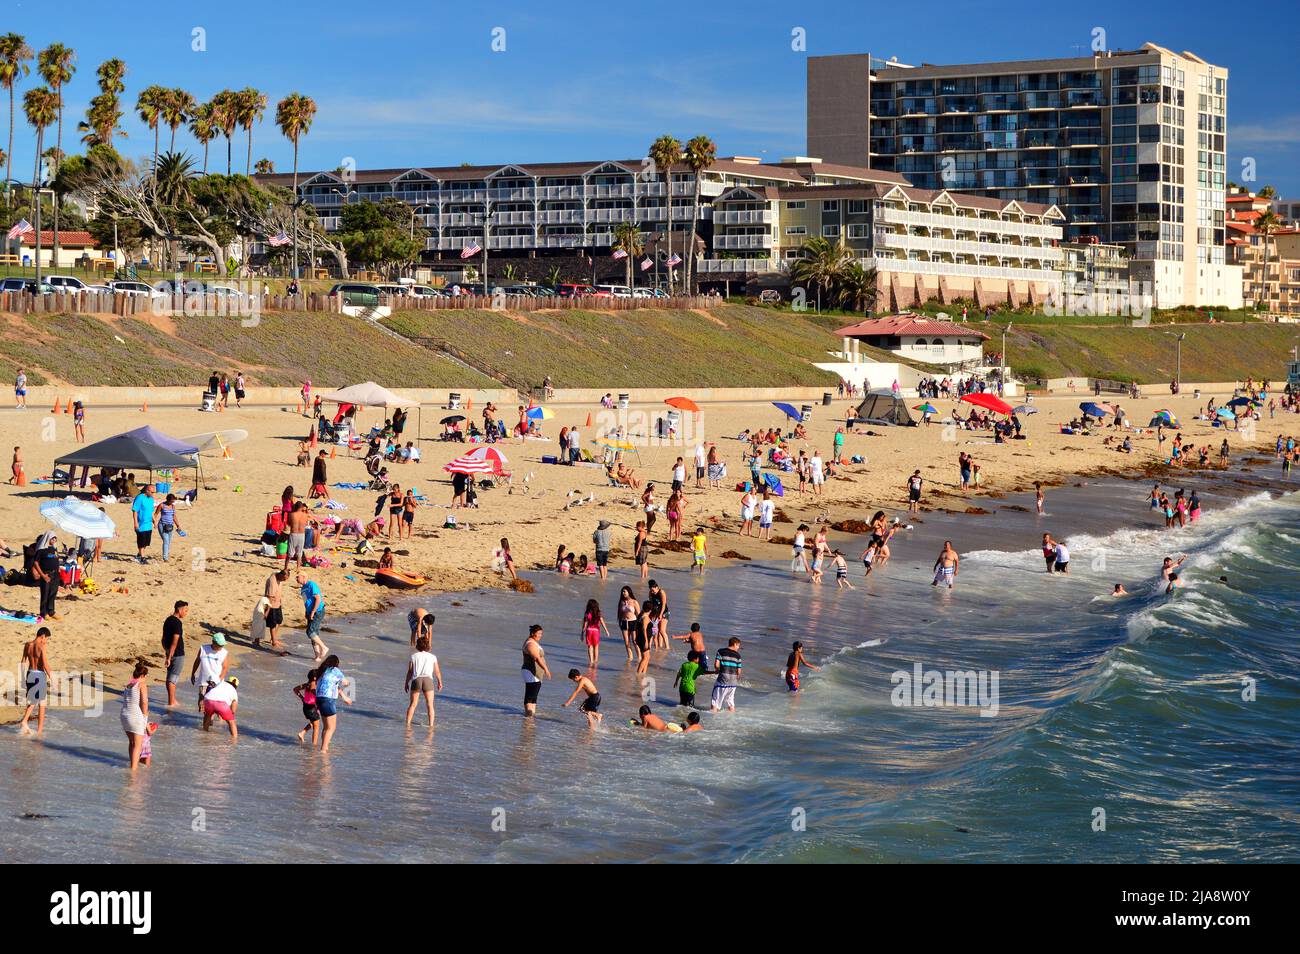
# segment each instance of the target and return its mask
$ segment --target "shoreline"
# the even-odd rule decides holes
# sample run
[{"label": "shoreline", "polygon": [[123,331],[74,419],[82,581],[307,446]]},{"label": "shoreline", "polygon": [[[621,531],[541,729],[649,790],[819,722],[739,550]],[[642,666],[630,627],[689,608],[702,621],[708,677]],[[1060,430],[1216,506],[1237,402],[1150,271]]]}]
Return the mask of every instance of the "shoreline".
[{"label": "shoreline", "polygon": [[[100,564],[98,596],[58,600],[65,617],[55,628],[50,654],[56,671],[103,671],[109,683],[138,658],[158,662],[161,624],[175,598],[188,599],[192,606],[187,635],[194,646],[214,629],[226,633],[235,657],[248,651],[248,615],[272,562],[249,554],[252,522],[277,495],[281,477],[303,482],[307,474],[285,462],[255,459],[259,476],[236,474],[246,492],[241,498],[227,493],[232,475],[252,459],[289,453],[296,443],[293,431],[309,422],[279,410],[232,410],[221,416],[224,424],[259,424],[261,432],[236,448],[236,461],[207,460],[206,491],[183,519],[198,522],[210,506],[224,536],[202,527],[206,562],[202,574],[153,562],[144,568],[123,557]],[[1194,482],[1224,471],[1164,465],[1140,446],[1119,461],[1094,438],[1055,434],[1037,423],[1054,412],[1071,413],[1075,396],[1036,399],[1042,411],[1026,423],[1030,440],[998,446],[982,441],[983,433],[958,431],[955,440],[935,442],[942,425],[879,429],[876,436],[849,434],[844,454],[865,453],[866,463],[828,481],[822,499],[790,492],[777,504],[792,523],[775,522],[773,537],[787,539],[796,524],[824,515],[843,528],[879,509],[903,516],[907,507],[902,484],[915,463],[928,476],[921,512],[970,517],[972,528],[1018,493],[1030,491],[1036,478],[1049,490],[1100,478]],[[412,538],[393,545],[411,553],[398,568],[431,577],[432,585],[416,592],[433,601],[476,590],[505,587],[507,581],[487,568],[498,536],[510,536],[518,568],[526,575],[550,569],[557,543],[582,553],[598,518],[615,526],[611,565],[623,568],[631,558],[629,529],[640,514],[634,491],[603,486],[602,470],[540,466],[532,459],[555,445],[507,442],[499,446],[514,459],[514,470],[535,477],[530,494],[515,486],[483,493],[481,511],[460,511],[462,529],[445,531],[436,521],[447,510],[435,502],[444,492],[440,463],[466,448],[425,439],[423,464],[392,467],[396,478],[411,473],[429,498]],[[787,541],[769,544],[738,536],[736,481],[744,476],[733,458],[742,445],[726,436],[734,424],[761,423],[770,415],[761,403],[703,407],[711,426],[706,431],[736,475],[725,479],[726,490],[688,491],[683,530],[687,538],[697,522],[709,529],[712,566],[785,556]],[[362,563],[374,561],[385,542],[362,558],[338,550],[332,567],[311,573],[326,589],[329,625],[340,618],[387,612],[406,592],[375,592]],[[945,474],[963,441],[985,462],[985,486],[966,494],[931,473]],[[210,426],[211,415],[160,407],[155,414],[99,412],[93,424],[111,416],[133,426],[148,421],[176,436],[198,429],[177,420],[188,414]],[[29,534],[6,527],[6,537],[14,547],[43,528],[29,513],[50,494],[29,486],[0,497],[8,517],[24,506]],[[690,456],[689,446],[641,448],[638,474],[667,487],[663,476],[675,455]],[[828,409],[816,408],[808,439],[791,446],[827,447],[846,401]],[[662,517],[652,540],[651,572],[689,566],[689,555],[665,546]],[[1233,467],[1248,476],[1257,460],[1277,466],[1260,433],[1253,444],[1233,447]],[[35,634],[32,626],[6,622],[0,628],[4,654],[15,672],[20,643]],[[301,640],[301,612],[292,578],[285,594],[285,640]],[[35,600],[34,587],[0,587],[0,603],[10,609]],[[558,406],[549,433],[563,420],[582,427],[588,408]],[[1259,421],[1259,432],[1300,430],[1300,417]],[[332,481],[362,469],[360,461],[340,457],[330,461]],[[1215,441],[1235,432],[1201,433],[1196,421],[1183,430],[1196,442]],[[0,706],[0,724],[19,720],[21,712],[16,705]],[[339,497],[367,514],[371,494]],[[1072,441],[1094,445],[1069,454],[1053,448]],[[1010,459],[1017,454],[1029,459],[1030,473]],[[92,441],[113,432],[101,427],[87,437]],[[111,593],[117,577],[130,593]],[[594,498],[590,504],[571,506],[585,494]],[[87,622],[99,623],[98,633],[84,632]],[[40,461],[29,464],[29,475],[42,471]],[[251,531],[230,531],[240,521]]]}]

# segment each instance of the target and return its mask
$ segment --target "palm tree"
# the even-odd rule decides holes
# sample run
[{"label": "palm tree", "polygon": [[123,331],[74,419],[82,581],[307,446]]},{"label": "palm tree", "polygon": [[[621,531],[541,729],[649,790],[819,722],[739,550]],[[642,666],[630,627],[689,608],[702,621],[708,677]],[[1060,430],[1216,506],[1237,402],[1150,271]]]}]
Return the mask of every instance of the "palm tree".
[{"label": "palm tree", "polygon": [[211,104],[213,112],[212,119],[215,126],[227,140],[227,176],[232,175],[232,139],[234,131],[239,121],[239,94],[230,90],[223,90],[212,97]]},{"label": "palm tree", "polygon": [[[55,43],[40,52],[38,59],[38,69],[47,86],[57,96],[57,131],[52,175],[56,177],[63,158],[61,146],[62,141],[63,107],[62,87],[70,81],[75,70],[75,52],[61,43]],[[53,261],[58,262],[60,246],[59,227],[61,199],[57,191],[53,203]]]},{"label": "palm tree", "polygon": [[274,174],[274,164],[272,160],[264,157],[259,159],[254,165],[253,172],[259,175],[269,175]]},{"label": "palm tree", "polygon": [[297,278],[298,272],[297,211],[300,200],[298,193],[298,163],[300,139],[309,131],[317,109],[315,102],[310,98],[298,92],[293,92],[281,100],[277,104],[275,121],[281,133],[293,143],[293,221],[294,225],[293,246],[293,277]]},{"label": "palm tree", "polygon": [[0,84],[7,88],[9,93],[9,128],[8,145],[6,149],[6,175],[5,190],[7,208],[12,204],[12,191],[9,186],[12,176],[13,137],[15,122],[15,87],[18,80],[28,75],[30,70],[26,62],[33,57],[33,52],[23,36],[15,33],[9,33],[0,38]]},{"label": "palm tree", "polygon": [[126,64],[117,58],[104,61],[97,69],[97,78],[100,94],[92,98],[87,113],[87,119],[77,125],[84,134],[81,141],[88,146],[103,145],[111,148],[116,135],[126,136],[119,126],[122,115],[118,96],[125,90],[124,78],[126,73]]},{"label": "palm tree", "polygon": [[41,182],[40,169],[42,154],[44,150],[44,134],[46,129],[56,121],[59,97],[50,89],[43,87],[29,89],[23,96],[23,107],[28,122],[36,131],[36,146],[33,179],[33,193],[35,201],[35,222],[36,240],[35,255],[36,269],[35,276],[39,284],[41,275],[40,264],[41,203],[40,196]]},{"label": "palm tree", "polygon": [[819,309],[824,293],[828,293],[842,281],[849,266],[853,264],[852,253],[842,241],[833,243],[824,237],[813,237],[803,244],[800,257],[790,263],[789,272],[792,284],[817,287]]},{"label": "palm tree", "polygon": [[1276,190],[1270,185],[1266,185],[1259,190],[1257,194],[1257,198],[1270,200],[1276,198]]},{"label": "palm tree", "polygon": [[[670,258],[673,252],[672,217],[672,168],[681,163],[683,157],[681,143],[675,138],[669,135],[664,135],[657,138],[650,147],[649,154],[660,173],[665,186],[666,220],[666,230],[668,241],[668,253]],[[671,267],[668,271],[669,291],[672,287]]]},{"label": "palm tree", "polygon": [[614,240],[614,248],[625,251],[626,283],[630,291],[633,287],[634,277],[633,266],[644,250],[641,238],[641,234],[636,224],[631,222],[624,222],[617,225],[613,230]]},{"label": "palm tree", "polygon": [[214,109],[211,103],[204,103],[194,106],[189,115],[189,129],[195,140],[203,146],[203,159],[202,174],[206,176],[210,141],[216,136],[217,132],[213,118]]},{"label": "palm tree", "polygon": [[702,172],[711,167],[716,157],[716,144],[706,136],[700,135],[692,138],[686,144],[684,152],[684,162],[692,172],[694,184],[688,245],[684,259],[684,288],[688,294],[693,286],[692,274],[695,263],[695,250],[698,214],[700,199],[700,183]]},{"label": "palm tree", "polygon": [[186,123],[195,108],[195,98],[185,90],[180,88],[165,89],[161,109],[161,120],[170,128],[169,152],[175,152],[175,138],[177,129]]},{"label": "palm tree", "polygon": [[[1272,296],[1269,289],[1271,255],[1270,257],[1269,250],[1272,237],[1282,226],[1282,222],[1272,209],[1268,209],[1261,212],[1254,222],[1254,228],[1264,239],[1264,279],[1263,283],[1266,302],[1271,309]],[[1280,283],[1280,263],[1279,265],[1279,285]]]},{"label": "palm tree", "polygon": [[251,87],[247,87],[235,94],[235,110],[238,122],[247,132],[246,175],[251,174],[252,168],[251,154],[252,132],[252,126],[263,118],[268,102],[267,95]]},{"label": "palm tree", "polygon": [[872,312],[875,308],[877,293],[877,273],[874,267],[864,268],[858,261],[848,261],[836,283],[835,292],[838,305],[845,310]]},{"label": "palm tree", "polygon": [[154,134],[154,144],[152,162],[156,170],[159,151],[159,136],[162,113],[169,91],[164,87],[157,85],[151,85],[140,91],[137,99],[136,110],[139,117]]}]

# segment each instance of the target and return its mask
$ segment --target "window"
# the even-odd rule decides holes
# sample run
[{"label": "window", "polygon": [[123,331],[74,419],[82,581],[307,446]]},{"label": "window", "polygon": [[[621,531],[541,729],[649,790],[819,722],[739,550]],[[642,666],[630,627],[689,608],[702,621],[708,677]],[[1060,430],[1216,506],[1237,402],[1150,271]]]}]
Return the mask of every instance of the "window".
[{"label": "window", "polygon": [[822,231],[823,237],[830,238],[840,237],[840,227],[837,225],[824,225]]},{"label": "window", "polygon": [[866,204],[865,200],[849,200],[847,210],[849,214],[860,214],[866,212]]},{"label": "window", "polygon": [[827,200],[823,202],[823,212],[839,212],[839,200]]},{"label": "window", "polygon": [[786,208],[792,210],[801,210],[806,209],[806,201],[802,200],[793,200],[786,203]]},{"label": "window", "polygon": [[789,226],[785,227],[785,235],[807,235],[807,230],[805,226],[800,225],[798,226]]}]

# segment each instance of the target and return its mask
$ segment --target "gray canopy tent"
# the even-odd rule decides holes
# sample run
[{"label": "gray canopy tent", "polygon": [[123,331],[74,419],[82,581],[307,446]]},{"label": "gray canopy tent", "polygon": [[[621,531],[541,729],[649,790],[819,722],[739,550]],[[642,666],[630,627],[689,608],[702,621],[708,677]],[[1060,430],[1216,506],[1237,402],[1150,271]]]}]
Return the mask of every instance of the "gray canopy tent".
[{"label": "gray canopy tent", "polygon": [[85,485],[91,466],[124,470],[148,470],[151,483],[154,470],[195,468],[197,482],[197,464],[193,459],[180,455],[140,437],[123,434],[87,446],[56,459],[54,464],[68,467],[70,489],[75,486],[75,468],[80,467],[86,468],[80,486]]},{"label": "gray canopy tent", "polygon": [[915,424],[903,400],[893,395],[892,391],[872,391],[867,394],[859,405],[855,413],[858,420],[873,423],[900,426],[911,426]]}]

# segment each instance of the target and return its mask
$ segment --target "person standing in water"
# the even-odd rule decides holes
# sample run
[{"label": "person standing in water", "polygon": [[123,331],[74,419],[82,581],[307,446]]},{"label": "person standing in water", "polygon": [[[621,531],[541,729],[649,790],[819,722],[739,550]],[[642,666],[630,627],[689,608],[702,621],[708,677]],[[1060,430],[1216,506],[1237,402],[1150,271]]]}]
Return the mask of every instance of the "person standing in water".
[{"label": "person standing in water", "polygon": [[51,681],[47,651],[47,642],[51,636],[51,630],[43,625],[37,631],[35,638],[24,645],[21,661],[24,670],[24,683],[26,694],[26,706],[20,725],[21,734],[25,735],[32,734],[28,722],[33,712],[36,711],[38,723],[36,734],[40,734],[43,729]]},{"label": "person standing in water", "polygon": [[320,751],[325,754],[328,750],[337,726],[337,704],[340,699],[347,705],[352,705],[351,698],[340,690],[350,685],[350,681],[339,668],[340,661],[337,655],[329,655],[321,664],[317,671],[316,704],[322,720],[321,746]]},{"label": "person standing in water", "polygon": [[410,657],[403,688],[409,693],[409,702],[405,717],[406,726],[411,726],[419,698],[423,697],[430,727],[434,725],[435,713],[434,703],[435,687],[438,692],[442,690],[442,677],[437,657],[431,651],[431,640],[427,634],[421,634],[417,639],[416,650]]},{"label": "person standing in water", "polygon": [[951,541],[946,540],[934,566],[935,575],[931,586],[936,586],[943,581],[949,589],[953,588],[959,565],[959,556],[953,547]]},{"label": "person standing in water", "polygon": [[575,683],[575,687],[569,698],[561,705],[567,708],[577,697],[579,693],[586,692],[586,697],[579,707],[579,711],[586,716],[589,727],[593,727],[604,718],[598,710],[602,700],[599,691],[593,680],[575,668],[569,671],[568,678]]},{"label": "person standing in water", "polygon": [[521,668],[522,677],[525,684],[524,703],[524,712],[527,717],[535,716],[538,699],[543,679],[551,677],[551,673],[546,664],[544,650],[541,645],[543,634],[543,627],[539,624],[533,624],[529,629],[528,636],[522,648],[523,662]]},{"label": "person standing in water", "polygon": [[608,628],[603,618],[598,601],[593,598],[588,600],[581,624],[580,636],[586,645],[589,663],[589,668],[594,669],[598,667],[599,648],[602,629],[606,638],[609,638]]}]

